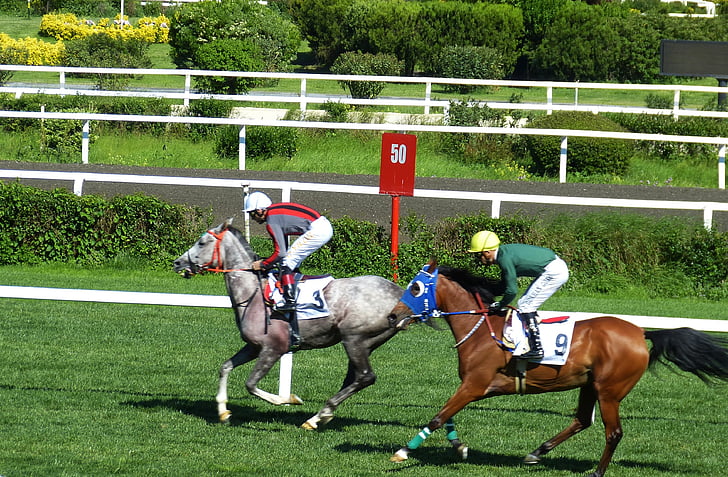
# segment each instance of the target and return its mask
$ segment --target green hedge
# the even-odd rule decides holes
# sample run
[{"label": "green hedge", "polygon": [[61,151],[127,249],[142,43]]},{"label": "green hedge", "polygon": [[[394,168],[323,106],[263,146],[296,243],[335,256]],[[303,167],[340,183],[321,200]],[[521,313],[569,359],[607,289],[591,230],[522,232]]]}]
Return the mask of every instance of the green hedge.
[{"label": "green hedge", "polygon": [[[582,174],[586,175],[601,174],[620,176],[628,170],[632,147],[629,141],[616,139],[569,137],[568,142],[568,152],[567,171],[573,174]],[[527,127],[535,128],[607,131],[626,132],[625,128],[604,116],[590,113],[560,111],[550,115],[541,116],[533,120]],[[558,175],[560,159],[561,138],[556,136],[542,136],[530,135],[525,137],[525,142],[538,172],[547,175]]]},{"label": "green hedge", "polygon": [[156,198],[140,194],[116,197],[108,200],[96,195],[76,196],[65,189],[43,190],[25,186],[16,182],[0,182],[0,264],[36,263],[60,261],[92,265],[103,263],[121,256],[130,259],[143,261],[156,268],[168,268],[173,260],[182,253],[199,237],[200,231],[211,225],[211,214],[195,208],[168,204]]},{"label": "green hedge", "polygon": [[[403,218],[401,225],[402,236],[397,263],[399,277],[404,284],[431,258],[437,258],[439,263],[466,268],[476,273],[498,278],[498,267],[483,268],[467,251],[472,235],[479,230],[488,229],[496,232],[504,243],[530,243],[552,248],[570,265],[571,277],[565,288],[593,293],[643,293],[647,298],[699,296],[711,300],[728,299],[728,233],[705,229],[699,221],[691,222],[675,218],[653,218],[639,215],[606,212],[580,215],[559,215],[547,220],[518,216],[494,219],[484,214],[472,216],[456,216],[431,224],[421,217],[411,216]],[[333,222],[334,239],[304,263],[307,273],[331,273],[339,277],[371,273],[391,278],[389,237],[384,228],[347,217]]]},{"label": "green hedge", "polygon": [[[653,218],[639,215],[607,212],[579,215],[563,214],[548,219],[518,216],[494,219],[485,214],[449,217],[434,223],[414,215],[403,218],[397,266],[401,283],[406,283],[432,256],[442,264],[467,268],[476,273],[498,277],[498,267],[483,268],[467,251],[472,234],[483,229],[494,230],[504,243],[530,243],[552,248],[570,265],[571,277],[565,288],[593,293],[642,293],[647,298],[699,296],[711,300],[728,299],[728,233],[705,229],[700,222],[674,218]],[[210,226],[211,214],[197,209],[169,204],[149,196],[135,195],[106,199],[92,195],[78,197],[63,189],[44,191],[12,182],[0,184],[0,265],[60,261],[84,264],[99,264],[120,259],[133,260],[141,267],[169,269],[172,260],[185,251]],[[305,273],[330,273],[337,277],[372,274],[391,278],[390,237],[385,227],[345,216],[332,221],[335,234],[329,243],[306,260],[302,268]],[[272,253],[271,241],[265,236],[254,236],[250,243],[262,257]]]}]

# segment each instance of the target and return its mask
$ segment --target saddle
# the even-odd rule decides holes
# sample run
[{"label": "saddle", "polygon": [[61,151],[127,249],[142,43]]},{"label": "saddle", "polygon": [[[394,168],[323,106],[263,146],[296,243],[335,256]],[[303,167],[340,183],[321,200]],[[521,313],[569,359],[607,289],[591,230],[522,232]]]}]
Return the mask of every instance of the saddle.
[{"label": "saddle", "polygon": [[[537,362],[542,364],[561,365],[565,364],[569,354],[574,325],[575,321],[570,316],[560,315],[554,312],[545,312],[539,311],[539,327],[542,345],[544,349],[544,357]],[[508,313],[504,324],[503,335],[503,342],[516,358],[529,350],[525,326],[516,313]]]},{"label": "saddle", "polygon": [[516,368],[515,382],[516,392],[525,395],[527,366],[528,362],[536,362],[540,364],[555,365],[560,366],[566,363],[570,349],[575,321],[568,316],[560,315],[553,312],[539,312],[539,327],[541,340],[544,351],[544,356],[540,361],[533,360],[519,359],[519,356],[529,350],[526,328],[522,320],[509,310],[503,329],[503,343],[512,352]]},{"label": "saddle", "polygon": [[[334,279],[331,275],[304,275],[296,272],[295,277],[297,288],[297,297],[295,318],[299,320],[304,320],[324,317],[329,315],[329,310],[322,290]],[[267,306],[272,307],[284,301],[282,293],[282,287],[279,280],[279,274],[277,270],[271,270],[268,274],[263,296]]]}]

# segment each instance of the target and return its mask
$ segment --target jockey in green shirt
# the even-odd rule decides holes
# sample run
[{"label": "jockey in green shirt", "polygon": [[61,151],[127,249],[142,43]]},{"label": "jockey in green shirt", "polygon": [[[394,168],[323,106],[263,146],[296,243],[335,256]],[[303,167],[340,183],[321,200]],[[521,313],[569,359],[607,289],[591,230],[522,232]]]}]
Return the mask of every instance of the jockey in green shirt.
[{"label": "jockey in green shirt", "polygon": [[519,317],[528,325],[530,350],[520,357],[531,359],[543,359],[543,349],[540,338],[537,316],[538,308],[568,280],[569,272],[566,263],[551,250],[547,248],[524,244],[501,244],[497,235],[490,231],[480,231],[473,236],[469,252],[477,253],[481,262],[485,265],[497,264],[501,270],[501,278],[506,288],[501,301],[492,303],[489,309],[499,311],[512,302],[519,292],[517,277],[533,277],[534,279],[518,302]]}]

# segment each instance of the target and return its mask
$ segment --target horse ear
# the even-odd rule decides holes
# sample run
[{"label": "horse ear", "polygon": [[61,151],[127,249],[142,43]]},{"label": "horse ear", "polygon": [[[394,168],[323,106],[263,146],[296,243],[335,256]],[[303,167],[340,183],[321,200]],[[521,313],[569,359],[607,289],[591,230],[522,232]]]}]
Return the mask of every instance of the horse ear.
[{"label": "horse ear", "polygon": [[223,224],[222,230],[229,228],[232,224],[234,217],[228,217]]},{"label": "horse ear", "polygon": [[429,259],[427,270],[428,273],[432,273],[437,267],[437,259],[433,257]]}]

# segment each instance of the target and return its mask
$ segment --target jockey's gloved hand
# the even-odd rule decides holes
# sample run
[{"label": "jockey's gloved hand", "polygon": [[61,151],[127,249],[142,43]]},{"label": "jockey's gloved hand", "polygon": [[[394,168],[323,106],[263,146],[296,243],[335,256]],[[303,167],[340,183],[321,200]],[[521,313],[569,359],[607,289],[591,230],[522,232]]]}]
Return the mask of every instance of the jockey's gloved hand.
[{"label": "jockey's gloved hand", "polygon": [[506,307],[503,307],[500,302],[497,301],[492,303],[489,306],[489,313],[502,313],[506,311]]}]

